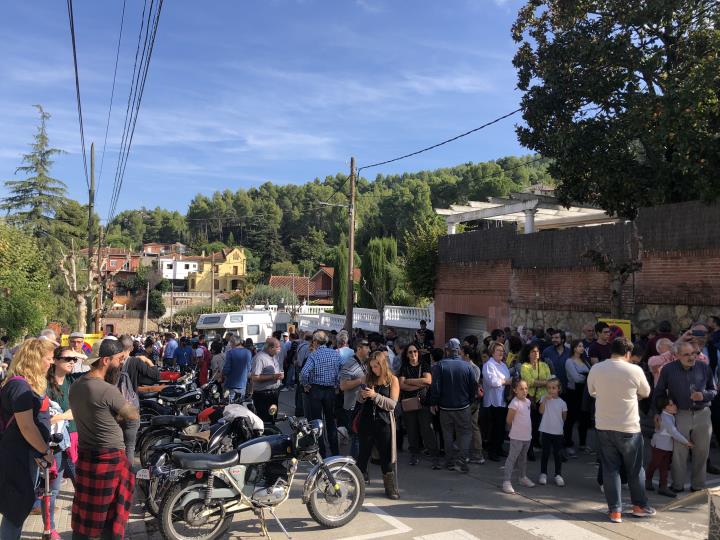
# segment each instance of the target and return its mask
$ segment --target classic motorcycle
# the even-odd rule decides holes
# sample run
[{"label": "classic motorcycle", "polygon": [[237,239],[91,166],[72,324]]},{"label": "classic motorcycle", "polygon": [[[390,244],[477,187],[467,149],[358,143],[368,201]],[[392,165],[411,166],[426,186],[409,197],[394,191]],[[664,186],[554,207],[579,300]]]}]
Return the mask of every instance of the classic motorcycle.
[{"label": "classic motorcycle", "polygon": [[261,419],[244,406],[232,405],[225,410],[221,419],[204,431],[198,431],[191,435],[180,436],[178,440],[153,447],[153,454],[148,458],[144,469],[140,469],[136,474],[136,484],[145,496],[145,508],[155,517],[159,517],[159,504],[170,486],[169,475],[163,473],[169,471],[168,464],[172,462],[172,455],[176,452],[218,454],[230,451],[246,441],[267,434],[280,433],[275,426],[268,426],[275,431],[267,431]]},{"label": "classic motorcycle", "polygon": [[364,501],[365,485],[360,471],[350,456],[333,456],[323,460],[319,453],[319,441],[323,433],[323,423],[319,420],[309,421],[289,416],[292,433],[259,437],[243,443],[235,450],[218,455],[206,454],[174,453],[172,459],[173,467],[166,471],[167,481],[172,485],[160,503],[160,528],[166,540],[184,540],[190,538],[202,540],[214,540],[221,537],[230,525],[235,514],[243,512],[252,513],[259,519],[264,534],[268,536],[264,511],[268,511],[288,538],[288,533],[276,515],[274,510],[288,499],[297,472],[299,460],[309,462],[312,466],[303,486],[302,499],[314,521],[326,527],[333,528],[347,524],[357,515]]}]

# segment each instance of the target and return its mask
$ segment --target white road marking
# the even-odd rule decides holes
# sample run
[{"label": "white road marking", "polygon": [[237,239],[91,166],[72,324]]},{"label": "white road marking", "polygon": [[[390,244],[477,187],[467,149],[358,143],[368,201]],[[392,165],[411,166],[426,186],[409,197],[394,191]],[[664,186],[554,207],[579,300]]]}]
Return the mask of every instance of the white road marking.
[{"label": "white road marking", "polygon": [[365,503],[363,508],[374,514],[393,528],[385,531],[383,531],[361,535],[342,538],[338,540],[369,540],[402,534],[410,531],[413,529],[406,525],[396,518],[390,515],[372,503]]},{"label": "white road marking", "polygon": [[414,540],[479,540],[479,539],[466,531],[460,529],[438,533],[427,535],[415,537]]},{"label": "white road marking", "polygon": [[510,521],[508,523],[533,535],[548,540],[606,540],[606,537],[600,535],[550,514],[545,514],[534,517]]}]

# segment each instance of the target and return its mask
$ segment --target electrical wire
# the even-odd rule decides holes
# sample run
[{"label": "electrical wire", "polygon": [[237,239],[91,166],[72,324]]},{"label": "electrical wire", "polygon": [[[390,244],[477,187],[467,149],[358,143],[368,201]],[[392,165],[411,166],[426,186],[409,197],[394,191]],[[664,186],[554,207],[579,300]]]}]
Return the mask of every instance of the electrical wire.
[{"label": "electrical wire", "polygon": [[121,16],[121,20],[118,40],[117,45],[116,56],[113,76],[113,80],[111,92],[109,109],[107,119],[99,172],[96,188],[96,197],[99,192],[100,184],[102,177],[106,149],[110,122],[114,96],[119,56],[123,31],[125,10],[126,8],[126,0],[123,0],[123,4]]},{"label": "electrical wire", "polygon": [[514,110],[482,125],[453,137],[438,143],[416,151],[394,158],[383,161],[360,167],[356,170],[359,172],[363,170],[391,163],[426,152],[474,133],[522,111],[519,107],[518,109]]},{"label": "electrical wire", "polygon": [[[116,207],[122,187],[126,168],[138,117],[148,73],[163,4],[163,0],[159,0],[157,9],[155,13],[153,22],[151,23],[154,0],[151,0],[147,23],[145,30],[145,40],[139,68],[136,63],[134,69],[138,67],[137,71],[134,75],[135,87],[134,97],[128,99],[128,104],[132,103],[126,111],[126,122],[124,128],[125,144],[119,156],[116,171],[115,189],[111,201],[110,211],[108,222],[111,222],[115,214]],[[138,46],[142,35],[142,26],[141,28]],[[137,60],[138,51],[136,51],[136,60]]]},{"label": "electrical wire", "polygon": [[90,189],[90,185],[88,171],[86,150],[82,112],[80,88],[77,55],[76,40],[75,35],[73,7],[72,0],[67,0],[67,6],[69,21],[72,46],[73,59],[75,79],[76,96],[80,134],[81,138],[81,146],[85,179],[88,190]]}]

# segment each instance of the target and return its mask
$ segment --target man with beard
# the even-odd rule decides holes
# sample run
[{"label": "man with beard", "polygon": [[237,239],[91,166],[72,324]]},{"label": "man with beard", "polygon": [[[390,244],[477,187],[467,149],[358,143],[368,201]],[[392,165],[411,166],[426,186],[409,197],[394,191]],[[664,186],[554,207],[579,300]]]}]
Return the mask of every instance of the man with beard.
[{"label": "man with beard", "polygon": [[84,361],[91,370],[71,386],[69,394],[70,405],[77,426],[79,454],[76,466],[76,483],[72,511],[72,522],[73,538],[122,538],[128,520],[134,486],[134,478],[125,451],[123,432],[119,423],[139,419],[138,409],[127,403],[121,392],[105,379],[116,380],[121,368],[121,362],[126,354],[120,341],[115,338],[109,337],[95,344],[92,355]]}]

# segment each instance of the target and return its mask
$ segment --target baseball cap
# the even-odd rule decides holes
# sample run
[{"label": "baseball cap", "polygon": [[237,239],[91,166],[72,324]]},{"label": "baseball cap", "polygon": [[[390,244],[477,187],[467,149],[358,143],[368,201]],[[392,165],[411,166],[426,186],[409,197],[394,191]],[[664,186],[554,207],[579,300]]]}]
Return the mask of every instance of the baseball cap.
[{"label": "baseball cap", "polygon": [[77,332],[73,332],[69,335],[69,339],[80,338],[84,339],[84,334],[81,332],[79,332],[75,331]]},{"label": "baseball cap", "polygon": [[84,364],[90,366],[94,364],[98,359],[113,356],[119,353],[124,352],[124,348],[121,342],[116,337],[109,336],[100,341],[95,342],[93,345],[92,352],[90,356],[84,360]]},{"label": "baseball cap", "polygon": [[461,345],[460,341],[456,338],[451,338],[446,344],[445,348],[449,350],[460,350],[461,346]]},{"label": "baseball cap", "polygon": [[289,337],[289,333],[288,332],[284,332],[283,331],[282,336],[286,336]]}]

